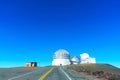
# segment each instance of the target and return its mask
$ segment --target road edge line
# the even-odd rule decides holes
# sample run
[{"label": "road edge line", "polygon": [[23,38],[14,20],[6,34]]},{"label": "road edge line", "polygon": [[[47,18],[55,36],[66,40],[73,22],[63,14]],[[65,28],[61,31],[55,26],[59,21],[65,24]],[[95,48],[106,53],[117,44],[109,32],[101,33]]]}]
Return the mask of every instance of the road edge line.
[{"label": "road edge line", "polygon": [[65,75],[69,80],[72,80],[68,74],[62,69],[61,70],[61,66],[60,69]]}]

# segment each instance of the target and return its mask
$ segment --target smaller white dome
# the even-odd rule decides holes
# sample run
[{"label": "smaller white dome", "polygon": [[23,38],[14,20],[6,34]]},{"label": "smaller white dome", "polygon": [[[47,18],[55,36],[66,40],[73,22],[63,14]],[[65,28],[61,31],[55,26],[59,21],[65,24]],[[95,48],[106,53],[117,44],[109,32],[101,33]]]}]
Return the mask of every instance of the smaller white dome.
[{"label": "smaller white dome", "polygon": [[80,59],[76,56],[74,56],[71,60],[72,64],[79,64],[80,63]]},{"label": "smaller white dome", "polygon": [[79,62],[80,61],[78,57],[77,56],[73,56],[75,57],[72,57],[71,61]]},{"label": "smaller white dome", "polygon": [[81,58],[81,59],[85,59],[89,58],[89,55],[86,53],[82,53],[84,54],[80,54]]}]

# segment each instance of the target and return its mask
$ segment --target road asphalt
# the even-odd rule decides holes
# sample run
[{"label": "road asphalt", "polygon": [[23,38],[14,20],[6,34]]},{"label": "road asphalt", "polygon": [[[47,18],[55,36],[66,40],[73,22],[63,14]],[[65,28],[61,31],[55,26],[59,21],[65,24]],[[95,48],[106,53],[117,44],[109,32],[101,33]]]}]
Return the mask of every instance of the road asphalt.
[{"label": "road asphalt", "polygon": [[[65,67],[53,67],[55,68],[51,67],[39,67],[41,68],[33,69],[26,69],[28,68],[22,69],[17,68],[13,69],[15,68],[9,69],[0,69],[0,80],[101,80],[94,77],[89,76],[75,72],[76,71],[69,70]],[[40,79],[43,75],[45,78]]]},{"label": "road asphalt", "polygon": [[61,71],[60,67],[58,67],[54,68],[54,70],[44,79],[47,80],[69,80],[65,74]]},{"label": "road asphalt", "polygon": [[44,68],[31,69],[33,70],[29,69],[17,69],[19,68],[15,69],[17,68],[13,69],[15,68],[7,69],[0,69],[0,80],[39,80],[37,79],[41,76],[51,68],[52,67],[42,67]]}]

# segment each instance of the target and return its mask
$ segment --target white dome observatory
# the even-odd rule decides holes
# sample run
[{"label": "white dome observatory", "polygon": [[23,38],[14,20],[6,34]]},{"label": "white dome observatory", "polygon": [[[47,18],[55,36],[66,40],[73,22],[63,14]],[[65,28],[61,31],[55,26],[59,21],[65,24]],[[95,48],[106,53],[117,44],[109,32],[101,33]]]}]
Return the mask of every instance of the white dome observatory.
[{"label": "white dome observatory", "polygon": [[72,64],[79,64],[80,63],[80,59],[76,56],[74,56],[71,60]]},{"label": "white dome observatory", "polygon": [[95,58],[91,58],[87,53],[82,53],[84,54],[80,54],[81,60],[81,64],[92,63],[96,63],[96,59]]},{"label": "white dome observatory", "polygon": [[57,66],[63,65],[67,65],[71,64],[70,59],[70,57],[69,52],[63,49],[60,49],[56,51],[53,58],[52,65]]}]

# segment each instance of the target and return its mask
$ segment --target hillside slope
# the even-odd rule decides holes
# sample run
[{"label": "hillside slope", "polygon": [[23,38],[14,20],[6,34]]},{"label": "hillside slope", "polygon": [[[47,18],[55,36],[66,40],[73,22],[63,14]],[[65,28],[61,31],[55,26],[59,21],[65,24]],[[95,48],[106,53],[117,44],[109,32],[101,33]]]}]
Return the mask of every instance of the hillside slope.
[{"label": "hillside slope", "polygon": [[105,78],[107,80],[120,80],[120,69],[109,64],[81,64],[79,65],[71,65],[67,66],[67,68],[78,72],[82,72],[89,75],[93,75],[97,77],[98,78]]}]

